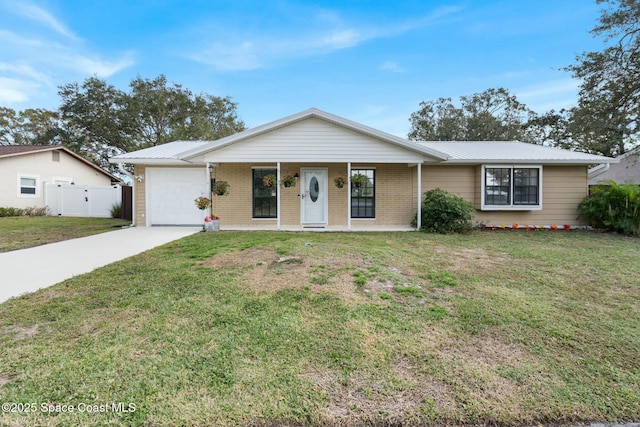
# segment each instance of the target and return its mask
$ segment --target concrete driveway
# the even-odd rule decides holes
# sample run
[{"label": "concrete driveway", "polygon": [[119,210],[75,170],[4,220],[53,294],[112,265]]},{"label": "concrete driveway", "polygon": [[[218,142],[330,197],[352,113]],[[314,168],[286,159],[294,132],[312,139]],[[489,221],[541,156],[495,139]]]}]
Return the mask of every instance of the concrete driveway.
[{"label": "concrete driveway", "polygon": [[11,252],[0,253],[0,303],[14,297],[56,284],[74,276],[89,272],[98,268],[198,232],[202,229],[198,227],[130,227],[109,232]]}]

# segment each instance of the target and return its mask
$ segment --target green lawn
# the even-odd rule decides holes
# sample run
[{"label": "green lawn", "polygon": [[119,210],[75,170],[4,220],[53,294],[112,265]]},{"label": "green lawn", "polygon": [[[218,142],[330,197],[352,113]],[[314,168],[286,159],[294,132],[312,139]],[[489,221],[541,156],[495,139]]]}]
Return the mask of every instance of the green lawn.
[{"label": "green lawn", "polygon": [[[0,305],[0,402],[21,403],[6,408],[24,411],[0,413],[0,425],[82,426],[127,425],[160,426],[349,425],[520,424],[640,420],[640,239],[578,232],[531,232],[489,231],[463,236],[428,235],[420,233],[321,233],[241,232],[201,233],[64,282],[56,286]],[[75,412],[43,413],[43,407],[58,411],[71,404]]]},{"label": "green lawn", "polygon": [[113,230],[113,227],[118,227],[130,224],[130,222],[118,219],[100,218],[45,217],[0,217],[0,252],[4,252],[32,247],[55,242],[91,235]]}]

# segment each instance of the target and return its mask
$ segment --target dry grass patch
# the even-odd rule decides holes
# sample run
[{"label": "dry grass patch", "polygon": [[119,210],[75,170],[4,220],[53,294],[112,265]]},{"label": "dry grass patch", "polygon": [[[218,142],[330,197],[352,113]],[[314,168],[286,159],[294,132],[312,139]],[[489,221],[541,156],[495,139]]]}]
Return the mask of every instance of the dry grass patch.
[{"label": "dry grass patch", "polygon": [[394,362],[391,371],[386,373],[361,371],[355,372],[346,377],[331,370],[315,370],[302,375],[304,379],[312,383],[315,389],[321,392],[328,400],[327,404],[320,409],[320,417],[331,425],[353,425],[372,424],[391,425],[398,423],[409,425],[430,419],[441,418],[445,419],[455,410],[456,402],[451,388],[443,382],[428,376],[421,376],[405,361],[399,360]]},{"label": "dry grass patch", "polygon": [[[214,256],[205,261],[206,267],[236,269],[241,271],[238,284],[246,290],[259,294],[271,295],[284,289],[306,289],[313,294],[328,294],[338,297],[344,302],[353,304],[371,301],[371,296],[355,285],[353,273],[359,268],[371,265],[364,258],[363,254],[342,254],[338,256],[324,253],[311,253],[311,249],[300,255],[279,255],[275,249],[248,249],[240,252],[228,253]],[[379,287],[374,285],[370,287],[375,289]]]},{"label": "dry grass patch", "polygon": [[450,271],[461,272],[473,272],[479,270],[487,270],[502,266],[510,261],[510,258],[505,254],[492,251],[482,248],[464,248],[452,250],[451,248],[443,247],[435,247],[433,249],[439,259],[448,261]]},{"label": "dry grass patch", "polygon": [[0,334],[7,335],[11,335],[12,340],[23,340],[31,338],[37,333],[41,326],[42,325],[37,324],[32,327],[26,327],[15,325],[7,326],[0,328]]}]

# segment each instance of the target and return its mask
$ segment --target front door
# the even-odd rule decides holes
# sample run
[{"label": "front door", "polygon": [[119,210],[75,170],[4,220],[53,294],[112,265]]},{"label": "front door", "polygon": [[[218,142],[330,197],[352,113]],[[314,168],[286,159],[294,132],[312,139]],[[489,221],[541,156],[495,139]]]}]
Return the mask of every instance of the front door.
[{"label": "front door", "polygon": [[301,197],[301,219],[302,225],[313,226],[325,226],[327,223],[328,200],[327,191],[327,169],[302,169],[301,190],[300,199]]}]

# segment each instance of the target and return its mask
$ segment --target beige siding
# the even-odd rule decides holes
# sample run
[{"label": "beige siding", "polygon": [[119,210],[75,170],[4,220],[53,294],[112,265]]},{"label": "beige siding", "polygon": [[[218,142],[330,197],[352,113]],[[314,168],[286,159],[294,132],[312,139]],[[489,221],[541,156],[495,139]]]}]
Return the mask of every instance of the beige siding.
[{"label": "beige siding", "polygon": [[[577,206],[588,193],[587,180],[587,166],[544,166],[542,190],[543,194],[542,204],[543,209],[539,211],[482,211],[477,208],[474,216],[475,222],[493,225],[509,225],[515,222],[522,225],[583,224],[577,218]],[[480,207],[481,168],[477,166],[430,166],[423,169],[423,191],[439,187],[450,191],[474,203],[476,207]]]},{"label": "beige siding", "polygon": [[[44,185],[48,183],[54,183],[58,180],[72,182],[78,185],[86,185],[107,186],[111,184],[110,177],[87,165],[76,158],[60,150],[52,151],[37,152],[16,156],[0,158],[0,200],[0,206],[22,208],[35,206],[40,207],[44,206]],[[20,175],[33,177],[37,179],[37,194],[33,196],[19,195],[19,179]],[[53,161],[54,152],[59,154],[59,161]]]},{"label": "beige siding", "polygon": [[[409,167],[405,164],[376,164],[376,179],[376,219],[352,219],[352,229],[363,228],[374,226],[384,226],[409,227],[417,209],[417,205],[414,201],[417,194],[415,167]],[[353,164],[353,168],[372,166],[365,164]]]},{"label": "beige siding", "polygon": [[333,163],[349,161],[399,163],[415,163],[423,161],[425,156],[400,147],[316,118],[310,118],[228,146],[191,160],[216,163],[233,162],[320,162]]},{"label": "beige siding", "polygon": [[[493,225],[510,224],[516,222],[522,225],[581,224],[576,218],[577,205],[587,194],[587,168],[583,166],[544,166],[543,171],[543,211],[475,211],[474,222]],[[367,163],[353,163],[351,167],[376,167],[376,219],[352,219],[352,229],[374,227],[408,227],[417,212],[417,168],[401,164]],[[276,168],[276,163],[266,162],[224,163],[213,169],[212,177],[229,181],[231,188],[227,196],[213,196],[213,211],[221,216],[223,226],[276,226],[276,219],[252,219],[252,167],[264,166]],[[434,188],[446,189],[474,203],[479,199],[481,169],[477,166],[422,166],[422,193]],[[347,174],[347,163],[283,163],[281,165],[281,175],[301,173],[301,168],[328,168],[328,227],[346,227],[348,222],[348,188],[337,189],[333,182],[334,177]],[[300,227],[300,183],[295,187],[279,187],[281,202],[280,220],[283,227]],[[145,182],[136,183],[136,224],[145,225]],[[144,174],[144,166],[136,166],[135,175]]]},{"label": "beige siding", "polygon": [[[139,226],[146,226],[146,192],[145,179],[140,182],[137,181],[133,184],[134,188],[134,212],[135,216],[134,221],[134,225]],[[134,169],[134,176],[140,176],[144,174],[146,169],[144,165],[136,165]]]},{"label": "beige siding", "polygon": [[[415,168],[406,165],[358,163],[351,167],[376,167],[376,219],[352,219],[352,225],[354,229],[376,226],[385,226],[408,227],[416,211],[416,199]],[[221,217],[223,226],[276,226],[277,219],[252,219],[252,167],[276,167],[275,163],[261,162],[259,163],[224,163],[213,169],[212,176],[219,180],[227,180],[231,185],[229,194],[224,196],[214,195],[212,210]],[[319,167],[328,169],[328,226],[333,227],[346,227],[348,223],[348,187],[340,189],[334,185],[334,178],[347,175],[347,163],[281,163],[281,175],[301,173],[301,168]],[[300,200],[298,196],[301,190],[299,183],[294,188],[279,187],[281,202],[280,220],[283,227],[300,227]],[[145,181],[136,184],[136,224],[142,226],[146,223],[145,216]],[[135,174],[139,175],[145,172],[144,166],[136,166]]]}]

